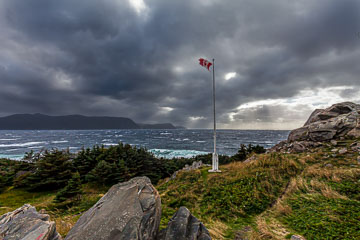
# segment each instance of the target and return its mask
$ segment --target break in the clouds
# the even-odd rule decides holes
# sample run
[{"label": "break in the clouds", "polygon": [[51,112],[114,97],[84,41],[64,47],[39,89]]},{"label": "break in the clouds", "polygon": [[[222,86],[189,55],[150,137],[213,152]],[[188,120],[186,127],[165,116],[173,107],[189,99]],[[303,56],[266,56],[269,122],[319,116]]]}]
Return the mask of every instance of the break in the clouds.
[{"label": "break in the clouds", "polygon": [[211,74],[198,65],[197,58],[216,58],[217,105],[218,123],[222,128],[290,129],[302,125],[312,110],[342,101],[360,102],[360,0],[301,0],[297,1],[279,0],[170,0],[76,0],[0,0],[0,115],[38,112],[55,115],[72,114],[123,116],[129,117],[138,122],[168,122],[189,127],[203,128],[210,127],[212,119]]}]

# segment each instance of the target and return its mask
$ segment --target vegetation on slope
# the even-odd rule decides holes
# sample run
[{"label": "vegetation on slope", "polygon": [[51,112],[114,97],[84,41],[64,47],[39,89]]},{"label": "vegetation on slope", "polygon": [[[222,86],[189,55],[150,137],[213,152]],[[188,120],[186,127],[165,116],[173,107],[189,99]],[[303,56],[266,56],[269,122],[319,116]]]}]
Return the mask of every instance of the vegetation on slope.
[{"label": "vegetation on slope", "polygon": [[258,155],[255,160],[247,163],[239,162],[232,163],[221,167],[222,174],[208,173],[206,168],[193,171],[180,173],[175,180],[161,181],[158,186],[161,195],[163,206],[163,214],[160,227],[165,227],[172,215],[180,206],[184,205],[208,227],[214,239],[232,239],[246,236],[252,239],[284,239],[289,238],[294,234],[302,235],[307,239],[360,239],[360,166],[357,162],[358,153],[350,151],[349,145],[354,141],[347,140],[340,143],[349,150],[346,154],[334,154],[331,147],[318,148],[314,153],[290,154],[275,153]]},{"label": "vegetation on slope", "polygon": [[[147,176],[155,183],[164,178],[168,177],[174,172],[195,161],[201,160],[205,163],[211,163],[211,154],[192,158],[170,159],[159,159],[145,149],[119,143],[118,145],[107,148],[96,146],[90,149],[84,149],[75,155],[67,151],[61,151],[56,149],[48,150],[37,153],[31,152],[27,154],[24,161],[14,161],[0,158],[0,215],[13,210],[28,202],[39,210],[44,209],[50,214],[51,218],[56,221],[58,232],[64,236],[83,212],[91,207],[104,195],[110,186],[137,176]],[[241,146],[238,153],[235,157],[220,156],[220,163],[224,164],[229,162],[245,160],[247,154],[254,151],[259,152],[265,151],[260,146]]]},{"label": "vegetation on slope", "polygon": [[[173,172],[194,161],[201,160],[206,163],[211,163],[211,154],[188,159],[158,159],[143,149],[139,149],[121,144],[107,149],[100,147],[85,149],[77,155],[62,151],[54,150],[40,155],[32,154],[28,162],[0,161],[2,193],[0,195],[0,214],[16,209],[25,203],[29,203],[40,209],[45,209],[56,222],[58,231],[64,236],[82,213],[92,206],[100,198],[104,195],[111,184],[141,175],[148,175],[157,185],[162,201],[162,211],[161,228],[165,227],[172,216],[180,206],[185,206],[206,225],[214,239],[240,239],[245,236],[251,239],[285,239],[294,234],[302,235],[307,239],[360,239],[360,165],[357,161],[359,153],[351,150],[350,144],[360,139],[339,141],[337,148],[344,147],[348,149],[348,153],[342,154],[332,152],[334,147],[329,145],[301,154],[275,153],[253,155],[253,161],[241,162],[254,153],[254,147],[241,147],[238,154],[232,157],[221,156],[220,160],[222,173],[209,173],[210,166],[196,170],[179,172],[174,180],[168,178]],[[54,181],[48,171],[56,167],[60,173],[58,177],[62,177],[66,180],[54,188],[48,188],[47,181]],[[52,166],[52,162],[60,160],[71,167],[70,175],[62,165]],[[42,184],[34,184],[32,177],[47,176],[36,180]],[[40,169],[43,164],[47,168]],[[134,160],[137,164],[129,163]]]}]

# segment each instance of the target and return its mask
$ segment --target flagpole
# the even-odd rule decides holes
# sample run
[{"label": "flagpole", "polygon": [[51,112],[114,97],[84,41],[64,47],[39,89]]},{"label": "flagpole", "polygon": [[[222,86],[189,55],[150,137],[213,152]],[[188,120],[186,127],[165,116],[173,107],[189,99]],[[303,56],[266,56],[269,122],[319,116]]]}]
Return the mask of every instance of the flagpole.
[{"label": "flagpole", "polygon": [[214,151],[212,157],[212,169],[208,171],[211,172],[221,172],[218,168],[218,156],[216,150],[216,103],[215,98],[216,100],[215,89],[215,59],[213,59],[213,112],[214,128],[213,132],[214,144]]}]

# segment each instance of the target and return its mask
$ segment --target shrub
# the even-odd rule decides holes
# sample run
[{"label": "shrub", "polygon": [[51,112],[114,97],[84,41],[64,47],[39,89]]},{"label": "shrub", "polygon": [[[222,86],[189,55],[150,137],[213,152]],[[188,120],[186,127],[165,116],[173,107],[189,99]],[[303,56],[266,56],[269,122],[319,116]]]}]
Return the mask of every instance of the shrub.
[{"label": "shrub", "polygon": [[81,182],[80,175],[77,171],[76,173],[74,173],[65,188],[60,191],[56,196],[54,200],[55,203],[58,203],[63,202],[71,198],[74,198],[78,196],[82,193],[81,188]]}]

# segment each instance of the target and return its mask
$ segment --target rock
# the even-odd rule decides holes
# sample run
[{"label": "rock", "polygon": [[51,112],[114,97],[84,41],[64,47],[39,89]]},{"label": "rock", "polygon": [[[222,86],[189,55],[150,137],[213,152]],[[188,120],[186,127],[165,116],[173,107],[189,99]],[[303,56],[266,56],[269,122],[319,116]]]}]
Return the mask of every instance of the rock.
[{"label": "rock", "polygon": [[41,214],[36,211],[35,207],[28,204],[26,204],[21,207],[11,212],[5,214],[0,217],[0,240],[15,240],[19,239],[26,240],[62,240],[61,236],[57,233],[56,228],[55,222],[51,221],[49,215],[45,214]]},{"label": "rock", "polygon": [[196,218],[192,215],[186,207],[181,207],[174,215],[169,222],[167,228],[161,231],[159,235],[158,240],[209,240],[211,239],[210,235],[208,231],[202,223]]},{"label": "rock", "polygon": [[360,164],[360,156],[358,156],[357,159],[357,163]]},{"label": "rock", "polygon": [[288,141],[291,142],[296,141],[300,141],[308,139],[308,133],[309,135],[308,127],[303,127],[291,131],[288,137]]},{"label": "rock", "polygon": [[339,149],[335,148],[330,151],[332,152],[338,152],[338,150]]},{"label": "rock", "polygon": [[336,146],[337,145],[337,141],[336,140],[332,140],[330,141],[332,145]]},{"label": "rock", "polygon": [[330,168],[333,167],[333,165],[329,163],[324,166]]},{"label": "rock", "polygon": [[32,172],[28,171],[18,171],[15,175],[15,179],[25,175]]},{"label": "rock", "polygon": [[172,180],[176,178],[177,174],[181,171],[186,171],[195,170],[200,168],[205,165],[200,161],[202,160],[193,162],[191,166],[190,166],[187,164],[183,167],[184,168],[175,172],[171,175],[169,180]]},{"label": "rock", "polygon": [[292,148],[291,152],[300,153],[306,151],[306,149],[304,145],[299,142],[294,142],[292,146]]},{"label": "rock", "polygon": [[347,153],[347,149],[346,148],[342,148],[339,150],[339,154],[343,154]]},{"label": "rock", "polygon": [[360,136],[360,105],[355,103],[347,102],[335,104],[330,107],[326,109],[318,109],[313,112],[303,127],[291,131],[288,138],[288,142],[301,141],[317,141],[321,142],[326,141],[330,141],[336,139],[344,138],[345,136],[358,137]]},{"label": "rock", "polygon": [[360,143],[354,142],[354,143],[350,145],[351,150],[355,151],[359,151],[360,149]]},{"label": "rock", "polygon": [[242,229],[235,233],[235,237],[234,240],[249,240],[248,235],[247,237],[248,233],[249,232],[251,231],[251,227],[247,226],[245,227],[242,228]]},{"label": "rock", "polygon": [[156,235],[159,227],[161,212],[161,203],[159,194],[152,185],[150,179],[146,177],[136,177],[127,182],[116,184],[90,209],[82,215],[75,225],[69,232],[65,239],[68,240],[120,240],[149,240],[156,239]]},{"label": "rock", "polygon": [[292,235],[291,238],[291,240],[306,240],[304,238],[298,235]]},{"label": "rock", "polygon": [[257,158],[256,154],[253,155],[245,160],[244,163],[246,163],[256,160]]}]

